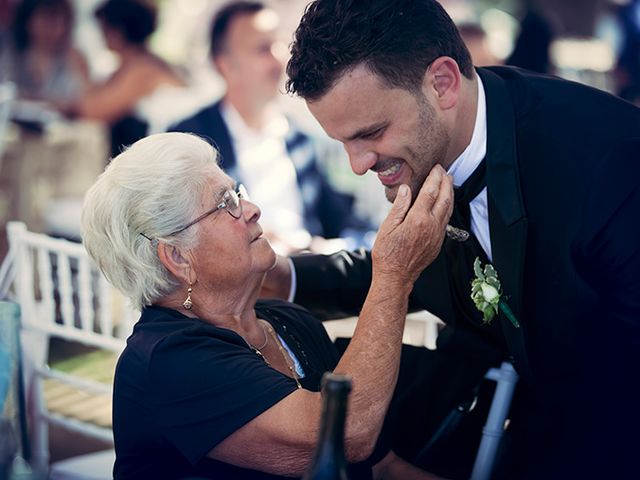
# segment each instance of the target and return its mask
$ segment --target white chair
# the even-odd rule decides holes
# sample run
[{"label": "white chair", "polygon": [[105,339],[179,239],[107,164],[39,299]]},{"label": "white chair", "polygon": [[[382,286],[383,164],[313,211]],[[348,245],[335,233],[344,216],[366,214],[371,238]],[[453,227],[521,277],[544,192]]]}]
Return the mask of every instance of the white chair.
[{"label": "white chair", "polygon": [[[47,465],[49,459],[48,436],[48,424],[52,423],[111,443],[113,439],[110,426],[111,386],[92,380],[52,369],[47,363],[49,340],[54,337],[117,353],[121,352],[139,314],[128,307],[123,297],[113,289],[89,258],[82,245],[27,231],[26,226],[19,222],[9,222],[7,227],[13,270],[5,265],[0,271],[9,272],[13,271],[13,275],[5,275],[5,284],[10,282],[14,299],[22,308],[22,327],[21,338],[25,360],[25,381],[28,405],[32,406],[32,438],[33,452],[32,463],[37,466]],[[70,459],[51,466],[51,478],[111,478],[111,469],[115,456],[111,450],[87,457]],[[85,400],[75,400],[56,411],[47,407],[43,386],[44,381],[57,383],[58,388],[67,388],[84,393]],[[81,402],[86,400],[89,413],[101,402],[94,398],[102,394],[102,405],[108,405],[109,424],[95,425],[88,416],[77,415]],[[95,473],[92,477],[83,476],[82,471]]]},{"label": "white chair", "polygon": [[49,476],[49,480],[105,480],[114,478],[112,473],[115,460],[115,450],[111,449],[94,453],[74,457],[57,462],[51,465]]}]

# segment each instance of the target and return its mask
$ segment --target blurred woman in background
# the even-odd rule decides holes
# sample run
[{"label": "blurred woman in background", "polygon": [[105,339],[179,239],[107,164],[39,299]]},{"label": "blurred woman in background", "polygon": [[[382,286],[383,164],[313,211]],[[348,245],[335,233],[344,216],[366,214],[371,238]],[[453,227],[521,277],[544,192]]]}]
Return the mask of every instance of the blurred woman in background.
[{"label": "blurred woman in background", "polygon": [[99,6],[95,13],[103,32],[107,47],[119,57],[120,63],[118,68],[105,83],[90,88],[72,108],[72,113],[84,117],[97,119],[109,122],[111,129],[111,149],[113,155],[119,153],[124,145],[129,145],[149,133],[149,123],[153,116],[153,107],[159,104],[159,98],[167,92],[184,87],[184,81],[167,63],[149,50],[146,45],[146,41],[156,28],[156,10],[154,6],[137,0],[109,0]]},{"label": "blurred woman in background", "polygon": [[26,99],[43,100],[56,104],[74,101],[81,94],[88,84],[88,68],[84,57],[71,46],[71,41],[74,19],[74,13],[69,0],[25,0],[17,6],[12,32],[13,43],[9,61],[9,78],[17,84],[19,96]]}]

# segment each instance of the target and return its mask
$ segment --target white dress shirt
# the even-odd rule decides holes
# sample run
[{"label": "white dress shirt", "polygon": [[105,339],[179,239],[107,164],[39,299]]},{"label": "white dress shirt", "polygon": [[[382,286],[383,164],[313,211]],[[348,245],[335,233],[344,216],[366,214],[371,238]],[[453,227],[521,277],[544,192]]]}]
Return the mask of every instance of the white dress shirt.
[{"label": "white dress shirt", "polygon": [[[477,112],[471,142],[457,159],[453,163],[447,171],[452,176],[454,186],[459,187],[468,179],[485,156],[487,148],[487,128],[485,91],[481,80],[476,73],[478,88]],[[471,229],[490,261],[492,260],[488,214],[487,189],[486,187],[470,202],[471,220]]]},{"label": "white dress shirt", "polygon": [[[285,138],[290,126],[285,116],[278,113],[273,114],[268,123],[261,131],[249,127],[234,108],[227,103],[222,103],[221,114],[229,130],[235,153],[239,177],[246,188],[252,201],[259,205],[262,213],[260,223],[265,230],[275,233],[295,247],[306,248],[312,239],[304,225],[304,210],[302,197],[298,187],[296,171],[287,151]],[[279,250],[279,245],[273,244],[274,249]]]}]

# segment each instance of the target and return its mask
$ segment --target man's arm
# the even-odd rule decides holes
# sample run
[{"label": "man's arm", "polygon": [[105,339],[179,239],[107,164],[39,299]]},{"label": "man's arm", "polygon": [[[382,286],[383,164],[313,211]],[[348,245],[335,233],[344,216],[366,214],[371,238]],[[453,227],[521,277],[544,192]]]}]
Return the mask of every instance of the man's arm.
[{"label": "man's arm", "polygon": [[[279,298],[293,301],[309,309],[314,315],[323,320],[358,315],[363,304],[371,281],[371,253],[361,249],[353,252],[342,251],[329,255],[300,255],[289,258],[279,256],[274,268],[268,273],[262,285],[261,298]],[[292,291],[296,294],[291,298]]]},{"label": "man's arm", "polygon": [[331,255],[305,255],[291,258],[295,267],[297,280],[295,302],[305,306],[321,319],[330,319],[358,315],[365,299],[367,291],[372,279],[372,268],[371,252],[362,249],[351,252],[341,251]]}]

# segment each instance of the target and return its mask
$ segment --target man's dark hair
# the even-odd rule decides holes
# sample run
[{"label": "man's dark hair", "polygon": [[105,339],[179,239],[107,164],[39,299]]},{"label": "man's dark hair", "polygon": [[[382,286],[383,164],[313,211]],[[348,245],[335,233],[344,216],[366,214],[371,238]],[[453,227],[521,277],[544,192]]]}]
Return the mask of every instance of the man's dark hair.
[{"label": "man's dark hair", "polygon": [[108,0],[95,10],[95,16],[99,21],[120,32],[128,43],[139,45],[143,44],[156,27],[156,9],[151,4],[138,0]]},{"label": "man's dark hair", "polygon": [[472,79],[473,69],[471,57],[454,23],[439,3],[434,0],[317,0],[307,6],[291,47],[292,56],[287,66],[288,81],[286,86],[287,92],[296,94],[308,100],[316,100],[324,95],[345,72],[362,63],[374,73],[380,76],[388,86],[399,87],[414,91],[420,86],[426,69],[431,62],[440,56],[449,56],[457,62],[463,75]]},{"label": "man's dark hair", "polygon": [[266,4],[258,1],[239,1],[229,3],[220,9],[215,16],[212,22],[210,37],[210,56],[215,57],[221,54],[226,48],[226,35],[233,20],[237,17],[243,15],[254,14],[266,8]]}]

